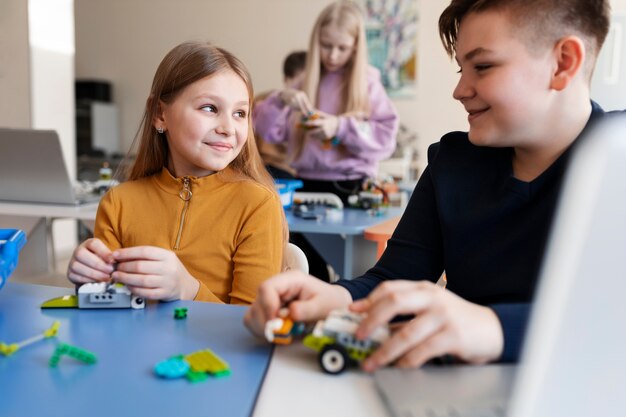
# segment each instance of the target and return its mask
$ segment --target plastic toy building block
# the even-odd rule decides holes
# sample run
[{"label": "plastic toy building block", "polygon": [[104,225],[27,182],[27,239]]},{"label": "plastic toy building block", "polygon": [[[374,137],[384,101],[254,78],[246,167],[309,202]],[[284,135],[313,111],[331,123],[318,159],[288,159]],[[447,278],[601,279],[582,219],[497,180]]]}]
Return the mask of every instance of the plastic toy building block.
[{"label": "plastic toy building block", "polygon": [[230,369],[228,364],[221,358],[209,349],[203,349],[205,350],[198,351],[185,356],[185,360],[190,364],[192,371],[199,372],[199,371],[208,373],[216,377],[225,376],[230,374]]},{"label": "plastic toy building block", "polygon": [[276,190],[279,194],[282,205],[285,209],[291,207],[294,197],[294,192],[295,190],[303,187],[303,183],[301,180],[289,179],[275,179],[274,182]]},{"label": "plastic toy building block", "polygon": [[162,378],[173,379],[184,377],[192,383],[201,382],[207,379],[209,375],[216,377],[228,376],[231,373],[228,364],[221,358],[209,349],[205,349],[186,355],[181,355],[172,357],[156,364],[154,370],[156,375]]},{"label": "plastic toy building block", "polygon": [[125,285],[117,283],[88,283],[82,285],[78,290],[77,295],[68,295],[48,300],[41,305],[41,309],[54,308],[108,309],[117,308],[123,308],[144,309],[146,303],[143,298],[132,295],[130,291]]},{"label": "plastic toy building block", "polygon": [[323,371],[330,374],[338,374],[344,371],[350,363],[355,363],[363,360],[378,348],[388,338],[390,333],[387,326],[376,329],[369,339],[363,340],[357,340],[354,336],[355,332],[364,316],[341,309],[331,311],[327,318],[317,322],[312,333],[306,336],[303,341],[304,345],[318,352],[318,361]]},{"label": "plastic toy building block", "polygon": [[18,343],[14,343],[10,344],[0,343],[0,353],[5,356],[9,356],[16,352],[20,349],[24,347],[34,343],[38,341],[56,336],[60,323],[59,321],[54,321],[51,327],[43,332],[42,334],[34,336],[28,339]]},{"label": "plastic toy building block", "polygon": [[186,361],[182,355],[179,355],[160,362],[155,366],[154,370],[156,374],[160,377],[168,379],[174,379],[186,376],[190,370],[190,364]]},{"label": "plastic toy building block", "polygon": [[22,249],[26,242],[26,236],[23,231],[16,229],[0,229],[0,287],[1,289],[6,281],[17,266],[18,262],[18,255],[20,250]]},{"label": "plastic toy building block", "polygon": [[279,317],[268,321],[265,326],[265,338],[270,342],[276,344],[282,344],[284,345],[289,344],[293,341],[293,337],[303,334],[305,328],[305,324],[301,322],[295,322],[289,317],[286,309],[282,309],[279,313]]},{"label": "plastic toy building block", "polygon": [[51,299],[41,304],[41,309],[54,308],[78,308],[78,297],[75,295],[67,295],[65,296],[59,297]]},{"label": "plastic toy building block", "polygon": [[56,348],[55,351],[49,361],[49,367],[56,367],[60,360],[63,355],[66,355],[87,364],[93,364],[97,362],[97,358],[95,354],[91,352],[81,348],[71,345],[64,343],[59,343]]},{"label": "plastic toy building block", "polygon": [[140,309],[145,308],[145,301],[142,297],[133,296],[130,291],[125,285],[117,283],[87,283],[78,288],[78,304],[79,308],[89,308],[93,309],[106,308],[127,308]]},{"label": "plastic toy building block", "polygon": [[188,309],[183,307],[179,307],[174,309],[174,318],[177,319],[183,319],[187,318],[187,313]]}]

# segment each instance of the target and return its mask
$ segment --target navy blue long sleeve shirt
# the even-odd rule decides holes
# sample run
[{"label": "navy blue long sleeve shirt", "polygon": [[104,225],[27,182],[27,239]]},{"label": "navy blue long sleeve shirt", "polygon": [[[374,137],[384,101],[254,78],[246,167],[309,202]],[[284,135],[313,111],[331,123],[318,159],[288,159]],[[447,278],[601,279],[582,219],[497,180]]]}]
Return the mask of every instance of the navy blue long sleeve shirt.
[{"label": "navy blue long sleeve shirt", "polygon": [[[341,280],[337,284],[347,288],[354,300],[366,297],[380,282],[391,279],[426,280],[435,282],[445,269],[448,282],[447,289],[471,302],[491,307],[500,319],[504,336],[504,349],[500,360],[504,362],[514,361],[518,359],[530,311],[530,307],[568,159],[578,139],[543,173],[530,182],[520,181],[513,176],[512,163],[513,148],[480,147],[471,144],[466,132],[453,132],[444,136],[440,142],[430,146],[428,152],[428,164],[415,189],[407,207],[380,260],[366,274],[352,280]],[[606,114],[597,104],[592,103],[592,114],[580,138],[591,124]]]}]

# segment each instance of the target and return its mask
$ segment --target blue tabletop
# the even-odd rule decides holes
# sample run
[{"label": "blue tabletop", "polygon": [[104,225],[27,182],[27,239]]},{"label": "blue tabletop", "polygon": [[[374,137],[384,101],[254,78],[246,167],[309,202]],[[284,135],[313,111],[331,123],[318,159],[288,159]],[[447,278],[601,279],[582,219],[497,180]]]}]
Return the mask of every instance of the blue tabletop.
[{"label": "blue tabletop", "polygon": [[294,215],[291,210],[285,210],[287,220],[290,232],[334,234],[360,235],[368,228],[383,222],[393,217],[399,216],[403,213],[403,209],[399,207],[390,207],[381,215],[372,215],[366,210],[346,208],[336,215],[337,218],[324,215],[325,208],[318,208],[315,212],[321,215],[320,220],[313,220],[303,219]]},{"label": "blue tabletop", "polygon": [[[37,342],[20,350],[8,357],[0,356],[0,416],[162,416],[166,415],[189,416],[250,416],[272,353],[271,346],[251,336],[242,323],[245,307],[194,302],[149,303],[144,310],[120,309],[116,310],[40,309],[40,304],[51,298],[71,293],[71,289],[9,283],[0,292],[0,342],[16,343],[41,333],[57,319],[61,324],[57,337]],[[157,378],[152,370],[155,364],[174,355],[191,353],[207,347],[230,363],[231,375],[192,384],[185,379],[167,380]],[[48,363],[59,341],[93,351],[99,360],[96,364],[87,365],[67,357],[62,358],[57,368],[49,368]],[[174,320],[174,307],[188,307],[188,317],[183,320]]]}]

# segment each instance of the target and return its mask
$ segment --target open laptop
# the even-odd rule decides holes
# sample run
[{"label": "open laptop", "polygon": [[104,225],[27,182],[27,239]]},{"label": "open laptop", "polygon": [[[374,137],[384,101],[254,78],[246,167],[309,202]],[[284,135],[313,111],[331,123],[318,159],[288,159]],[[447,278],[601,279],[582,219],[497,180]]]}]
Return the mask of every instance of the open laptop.
[{"label": "open laptop", "polygon": [[13,129],[0,128],[0,201],[4,201],[72,205],[76,205],[97,202],[101,196],[95,194],[76,194],[64,160],[60,141],[56,132],[51,130]]},{"label": "open laptop", "polygon": [[597,126],[579,147],[571,160],[540,278],[520,366],[503,365],[431,367],[406,371],[390,368],[375,373],[375,383],[391,414],[397,417],[422,416],[456,416],[569,417],[626,415],[623,398],[626,388],[626,118],[616,118]]}]

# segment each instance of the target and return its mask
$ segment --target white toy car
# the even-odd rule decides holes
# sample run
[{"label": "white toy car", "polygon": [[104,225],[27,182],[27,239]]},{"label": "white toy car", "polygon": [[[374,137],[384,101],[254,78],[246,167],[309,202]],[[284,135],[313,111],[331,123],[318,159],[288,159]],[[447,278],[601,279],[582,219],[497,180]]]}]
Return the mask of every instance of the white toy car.
[{"label": "white toy car", "polygon": [[108,283],[87,283],[80,286],[78,290],[78,308],[90,308],[94,309],[101,308],[123,308],[144,309],[146,303],[144,299],[140,297],[132,295],[130,291],[125,285],[117,283],[110,284]]},{"label": "white toy car", "polygon": [[379,347],[383,342],[389,338],[390,332],[387,326],[377,328],[367,340],[356,340],[354,334],[360,323],[365,316],[343,309],[331,311],[327,318],[317,322],[312,333],[306,336],[303,341],[304,345],[319,352],[318,360],[323,371],[330,374],[338,374],[344,371],[349,363],[363,360]]}]

